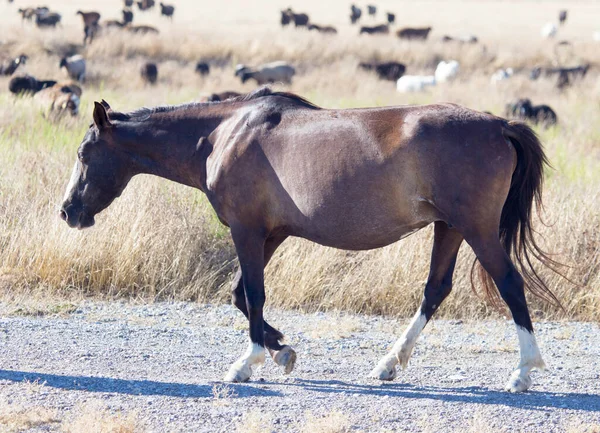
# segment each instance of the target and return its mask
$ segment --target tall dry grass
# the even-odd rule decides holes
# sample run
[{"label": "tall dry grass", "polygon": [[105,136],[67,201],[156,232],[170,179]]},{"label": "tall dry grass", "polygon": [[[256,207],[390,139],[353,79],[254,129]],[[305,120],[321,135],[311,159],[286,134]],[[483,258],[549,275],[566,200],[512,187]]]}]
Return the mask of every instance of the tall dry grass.
[{"label": "tall dry grass", "polygon": [[[524,72],[497,86],[490,85],[489,74],[498,66],[524,68],[557,61],[549,42],[537,40],[526,45],[501,39],[494,30],[479,35],[486,46],[451,46],[436,42],[402,43],[392,38],[359,38],[350,26],[340,27],[340,35],[331,37],[279,29],[270,21],[265,27],[248,22],[238,28],[235,21],[199,28],[167,25],[149,14],[148,22],[160,25],[162,35],[131,38],[119,32],[104,35],[85,51],[77,45],[82,37],[74,19],[60,31],[40,32],[8,17],[9,25],[0,29],[4,54],[32,53],[25,70],[41,78],[59,77],[58,60],[62,54],[79,50],[88,58],[89,80],[85,87],[80,118],[50,124],[29,99],[15,99],[6,92],[8,79],[0,77],[0,288],[5,299],[39,295],[67,297],[137,297],[148,300],[175,299],[224,302],[229,299],[229,280],[235,267],[235,257],[227,229],[221,226],[201,192],[144,175],[134,179],[120,199],[98,217],[96,227],[80,232],[69,229],[56,215],[79,143],[89,123],[91,101],[104,98],[117,110],[188,101],[218,90],[253,90],[252,84],[241,85],[232,74],[232,65],[239,61],[255,63],[282,58],[297,64],[299,72],[291,89],[326,107],[376,106],[450,101],[501,114],[506,101],[525,95],[556,108],[561,126],[540,132],[553,168],[546,172],[545,219],[551,226],[536,225],[544,246],[566,265],[565,274],[579,285],[573,285],[544,269],[539,270],[566,307],[565,316],[556,308],[531,300],[538,317],[596,320],[600,302],[600,196],[600,130],[600,85],[597,72],[562,93],[556,90],[551,80],[529,81]],[[412,314],[419,303],[427,274],[432,241],[430,227],[394,245],[370,252],[349,252],[333,250],[292,238],[277,251],[267,270],[268,303],[272,306],[309,310],[334,309],[407,316]],[[410,73],[431,73],[438,59],[456,58],[462,65],[458,81],[422,94],[397,95],[392,84],[355,69],[358,60],[395,58],[408,64]],[[438,314],[445,317],[472,317],[497,314],[471,292],[468,275],[473,256],[467,245],[463,245],[455,274],[455,289]],[[147,58],[159,62],[159,85],[150,89],[139,80],[139,67]],[[592,60],[594,47],[577,34],[575,49],[568,61]],[[210,76],[202,79],[193,73],[193,63],[199,58],[212,59],[215,66]],[[526,16],[513,26],[515,35],[532,34],[531,25]],[[500,13],[495,19],[503,23],[508,18]],[[315,2],[306,4],[321,11]]]}]

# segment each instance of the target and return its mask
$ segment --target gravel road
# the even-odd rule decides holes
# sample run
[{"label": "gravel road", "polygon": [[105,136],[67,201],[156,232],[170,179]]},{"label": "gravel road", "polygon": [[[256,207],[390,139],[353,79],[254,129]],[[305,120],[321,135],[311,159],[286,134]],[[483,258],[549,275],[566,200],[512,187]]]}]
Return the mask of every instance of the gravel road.
[{"label": "gravel road", "polygon": [[[582,432],[600,423],[600,326],[587,323],[536,323],[540,346],[549,371],[532,373],[534,384],[529,392],[517,396],[501,391],[518,359],[516,332],[511,321],[433,321],[420,338],[409,366],[393,383],[380,383],[366,376],[408,322],[382,318],[334,314],[267,311],[267,319],[283,331],[299,355],[295,372],[285,377],[269,358],[248,384],[222,384],[220,380],[230,365],[246,349],[246,319],[232,307],[183,303],[133,304],[113,303],[83,303],[67,314],[36,317],[9,314],[10,307],[0,305],[0,408],[49,408],[66,419],[86,403],[99,404],[109,412],[135,413],[140,431],[167,432],[256,431],[377,431],[438,432],[467,431]],[[29,431],[54,431],[60,427],[57,423],[32,426]]]}]

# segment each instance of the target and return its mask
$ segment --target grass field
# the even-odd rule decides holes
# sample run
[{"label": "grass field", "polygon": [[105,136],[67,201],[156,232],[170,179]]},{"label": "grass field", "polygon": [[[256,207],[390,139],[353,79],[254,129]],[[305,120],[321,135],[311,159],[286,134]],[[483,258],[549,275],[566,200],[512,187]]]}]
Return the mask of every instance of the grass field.
[{"label": "grass field", "polygon": [[[537,318],[596,320],[600,299],[600,82],[597,68],[599,45],[591,40],[600,15],[600,5],[594,2],[509,1],[464,1],[378,2],[381,11],[396,11],[400,25],[431,25],[434,29],[429,42],[402,42],[393,36],[359,37],[357,28],[349,26],[347,2],[297,2],[291,6],[310,14],[314,22],[338,26],[339,35],[327,36],[278,27],[279,10],[290,5],[288,1],[264,1],[259,4],[233,0],[225,5],[219,2],[174,1],[177,9],[173,23],[160,18],[157,11],[136,14],[135,23],[159,26],[161,35],[134,37],[117,32],[102,35],[88,48],[81,47],[82,27],[75,9],[98,9],[105,19],[118,18],[121,1],[48,2],[50,7],[64,14],[62,29],[41,31],[28,24],[22,25],[16,9],[29,4],[18,0],[12,5],[0,4],[0,56],[7,57],[25,53],[31,57],[24,70],[41,79],[62,77],[57,66],[62,55],[79,51],[87,58],[89,71],[79,118],[49,123],[31,99],[16,99],[8,93],[8,78],[0,77],[0,291],[6,301],[53,303],[90,296],[211,301],[229,301],[229,283],[236,261],[227,229],[220,225],[202,193],[161,179],[139,176],[133,180],[121,198],[99,216],[95,228],[80,232],[72,230],[56,216],[81,137],[91,121],[92,101],[105,98],[116,110],[185,102],[219,90],[252,91],[252,83],[241,85],[233,75],[233,65],[283,59],[295,64],[299,73],[290,89],[325,107],[348,107],[416,104],[449,101],[502,115],[504,104],[522,95],[554,107],[559,117],[559,127],[539,131],[553,168],[546,172],[544,225],[536,224],[543,245],[568,267],[563,271],[577,286],[547,271],[539,270],[565,306],[566,312],[532,299]],[[335,309],[406,316],[415,311],[427,276],[432,239],[432,228],[427,228],[407,239],[381,250],[357,253],[328,249],[296,239],[287,240],[267,269],[268,305],[306,310]],[[431,73],[440,59],[457,59],[462,66],[458,81],[418,94],[397,94],[394,84],[355,69],[359,60],[396,60],[407,64],[409,74]],[[474,295],[468,285],[472,251],[463,244],[455,276],[455,290],[438,314],[447,317],[474,317],[499,314]],[[584,62],[594,64],[586,79],[561,92],[551,80],[529,81],[527,69],[537,65],[574,65]],[[570,18],[557,37],[573,41],[570,47],[556,48],[555,41],[542,40],[539,31],[545,22],[555,20],[561,7],[569,8]],[[147,88],[139,77],[139,68],[146,59],[159,63],[159,83]],[[476,33],[481,44],[460,46],[439,43],[442,34]],[[493,87],[488,78],[498,67],[513,67],[519,71],[514,78]],[[193,71],[196,60],[207,59],[214,65],[209,78],[200,78]]]}]

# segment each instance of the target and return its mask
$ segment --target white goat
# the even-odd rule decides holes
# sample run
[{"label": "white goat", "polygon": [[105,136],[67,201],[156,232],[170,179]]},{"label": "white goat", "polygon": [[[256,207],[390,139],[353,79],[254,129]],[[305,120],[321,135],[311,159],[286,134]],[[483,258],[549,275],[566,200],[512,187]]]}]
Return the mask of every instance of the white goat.
[{"label": "white goat", "polygon": [[82,82],[85,80],[86,68],[86,62],[84,58],[80,55],[74,55],[70,57],[63,57],[60,62],[59,67],[64,69],[70,78]]},{"label": "white goat", "polygon": [[459,63],[454,60],[448,61],[450,62],[441,61],[438,65],[435,71],[435,79],[437,83],[452,81],[458,75],[459,69]]},{"label": "white goat", "polygon": [[514,75],[514,70],[511,68],[507,68],[505,69],[500,69],[495,72],[491,77],[491,83],[493,84],[497,84],[498,82],[507,80]]},{"label": "white goat", "polygon": [[235,72],[235,76],[239,76],[243,84],[249,79],[253,79],[260,85],[271,83],[280,82],[291,84],[292,77],[295,75],[295,67],[284,61],[276,61],[259,66],[255,68],[251,68],[241,64],[236,66]]},{"label": "white goat", "polygon": [[436,81],[434,76],[426,76],[404,75],[398,79],[397,84],[397,91],[403,93],[417,92],[425,90],[428,86],[435,86]]},{"label": "white goat", "polygon": [[541,31],[541,35],[546,39],[555,37],[558,31],[558,29],[557,25],[551,22],[547,22],[542,28]]}]

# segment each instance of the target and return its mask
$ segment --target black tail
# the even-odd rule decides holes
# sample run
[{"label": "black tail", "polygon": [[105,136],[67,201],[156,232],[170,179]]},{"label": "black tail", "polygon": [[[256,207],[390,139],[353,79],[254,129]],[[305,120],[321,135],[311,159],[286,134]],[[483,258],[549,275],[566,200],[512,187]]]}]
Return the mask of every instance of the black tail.
[{"label": "black tail", "polygon": [[[503,135],[511,141],[517,153],[517,164],[513,174],[510,189],[502,210],[499,231],[500,240],[504,248],[525,280],[526,288],[536,296],[564,310],[559,300],[548,287],[536,271],[532,263],[532,257],[561,276],[558,268],[563,266],[551,258],[536,242],[534,238],[535,231],[532,226],[534,204],[539,216],[543,207],[542,202],[543,170],[548,164],[542,145],[534,131],[523,123],[516,121],[508,121],[503,130]],[[500,299],[492,280],[476,260],[473,266],[472,273],[472,280],[476,264],[479,277],[488,298],[497,306]]]}]

